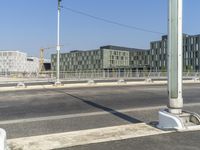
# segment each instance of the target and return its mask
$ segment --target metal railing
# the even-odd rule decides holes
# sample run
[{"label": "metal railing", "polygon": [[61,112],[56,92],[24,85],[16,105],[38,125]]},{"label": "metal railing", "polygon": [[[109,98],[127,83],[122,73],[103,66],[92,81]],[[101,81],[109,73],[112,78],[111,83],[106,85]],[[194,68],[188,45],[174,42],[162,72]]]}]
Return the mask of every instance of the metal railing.
[{"label": "metal railing", "polygon": [[[76,71],[60,72],[60,79],[65,80],[98,80],[105,79],[103,80],[110,79],[134,79],[149,78],[156,79],[163,78],[167,78],[167,72],[162,72],[142,71],[119,71],[99,70],[89,70],[87,71]],[[50,71],[48,72],[44,72],[40,74],[34,73],[11,73],[13,72],[7,73],[0,73],[0,81],[7,80],[43,80],[45,81],[50,80],[54,80],[56,77],[56,72]],[[183,77],[186,78],[198,78],[200,77],[200,73],[198,72],[193,72],[189,71],[187,72],[183,72]]]},{"label": "metal railing", "polygon": [[[87,71],[83,71],[65,72],[60,72],[60,77],[61,79],[72,80],[80,80],[87,79],[85,80],[92,79],[96,80],[101,79],[128,79],[135,78],[133,79],[148,78],[167,78],[167,72],[161,72],[143,71],[110,71],[104,70],[98,71],[91,70]],[[199,72],[183,72],[183,77],[185,78],[200,77],[200,76]],[[54,77],[57,75],[55,75],[56,73],[55,72],[51,72],[51,75],[47,75],[49,76]]]}]

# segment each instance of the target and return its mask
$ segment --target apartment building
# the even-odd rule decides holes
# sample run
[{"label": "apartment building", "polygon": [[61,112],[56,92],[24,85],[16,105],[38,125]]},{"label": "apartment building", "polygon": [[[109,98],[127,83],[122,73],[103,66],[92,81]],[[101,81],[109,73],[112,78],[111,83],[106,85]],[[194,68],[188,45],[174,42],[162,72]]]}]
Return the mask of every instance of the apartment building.
[{"label": "apartment building", "polygon": [[[154,41],[150,43],[150,49],[139,49],[123,47],[115,46],[111,45],[103,46],[96,50],[82,51],[72,51],[68,53],[61,54],[61,60],[60,58],[61,63],[60,68],[61,71],[66,71],[89,70],[134,70],[148,70],[160,72],[161,71],[167,71],[167,70],[168,42],[167,35],[163,35],[160,41]],[[200,71],[200,35],[191,35],[183,34],[183,71]],[[52,66],[53,70],[56,70],[56,54],[52,54]]]},{"label": "apartment building", "polygon": [[[191,35],[183,34],[183,71],[199,71],[200,69],[200,35]],[[167,67],[167,52],[168,54],[167,45],[167,37],[166,35],[161,37],[163,38],[159,41],[157,41],[151,42],[150,47],[150,69],[154,71],[166,71]]]},{"label": "apartment building", "polygon": [[[60,56],[60,70],[63,71],[68,71],[89,70],[133,70],[137,68],[143,68],[147,63],[147,56],[143,56],[149,52],[146,50],[131,48],[109,45],[107,46],[103,46],[98,49],[94,50],[82,51],[78,50],[72,51],[68,53],[62,53]],[[51,56],[52,70],[56,71],[56,64],[57,56],[58,55],[54,54]],[[135,60],[135,57],[137,57],[137,60]]]},{"label": "apartment building", "polygon": [[34,57],[27,57],[27,54],[22,52],[16,51],[0,51],[0,73],[33,73],[37,73],[39,69],[39,59]]}]

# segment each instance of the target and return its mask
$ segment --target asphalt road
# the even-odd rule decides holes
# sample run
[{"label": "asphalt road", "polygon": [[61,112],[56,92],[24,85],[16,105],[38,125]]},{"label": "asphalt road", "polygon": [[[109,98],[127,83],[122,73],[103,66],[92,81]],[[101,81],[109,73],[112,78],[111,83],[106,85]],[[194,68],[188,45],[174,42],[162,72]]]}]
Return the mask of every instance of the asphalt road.
[{"label": "asphalt road", "polygon": [[[9,138],[25,137],[30,136],[64,132],[87,129],[120,125],[134,123],[145,122],[149,123],[158,120],[158,110],[166,105],[168,101],[167,94],[167,89],[166,85],[148,85],[144,86],[131,86],[99,87],[77,88],[55,89],[32,90],[8,92],[0,92],[0,127],[6,129]],[[184,101],[186,105],[186,109],[200,113],[200,99],[199,101],[200,93],[200,85],[196,84],[184,85]]]}]

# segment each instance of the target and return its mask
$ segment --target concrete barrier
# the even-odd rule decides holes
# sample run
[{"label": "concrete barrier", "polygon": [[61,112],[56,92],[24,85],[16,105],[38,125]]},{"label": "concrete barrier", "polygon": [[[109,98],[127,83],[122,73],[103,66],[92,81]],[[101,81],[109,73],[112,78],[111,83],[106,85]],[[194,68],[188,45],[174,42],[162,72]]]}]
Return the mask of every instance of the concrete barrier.
[{"label": "concrete barrier", "polygon": [[0,128],[0,150],[7,150],[6,136],[6,131],[5,130]]}]

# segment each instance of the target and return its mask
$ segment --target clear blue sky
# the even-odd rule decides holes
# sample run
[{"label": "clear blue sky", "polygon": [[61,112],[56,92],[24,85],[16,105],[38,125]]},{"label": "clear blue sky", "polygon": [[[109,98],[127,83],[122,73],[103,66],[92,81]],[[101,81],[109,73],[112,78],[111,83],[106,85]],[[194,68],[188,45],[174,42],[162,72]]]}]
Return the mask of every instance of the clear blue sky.
[{"label": "clear blue sky", "polygon": [[[57,8],[57,0],[0,0],[0,17],[1,21],[0,26],[0,49],[19,50],[26,52],[30,55],[37,56],[39,55],[39,47],[46,47],[56,45],[56,30]],[[161,35],[143,32],[126,28],[92,19],[63,9],[61,17],[61,42],[64,46],[61,52],[64,52],[75,49],[94,49],[100,46],[109,44],[139,48],[149,48],[149,42],[160,39]],[[89,14],[125,24],[165,33],[167,32],[167,12],[168,0],[63,0],[62,5],[76,10],[85,12]],[[200,0],[184,0],[184,32],[190,34],[200,34],[200,23],[199,14]],[[48,55],[56,50],[53,49],[48,51]]]}]

